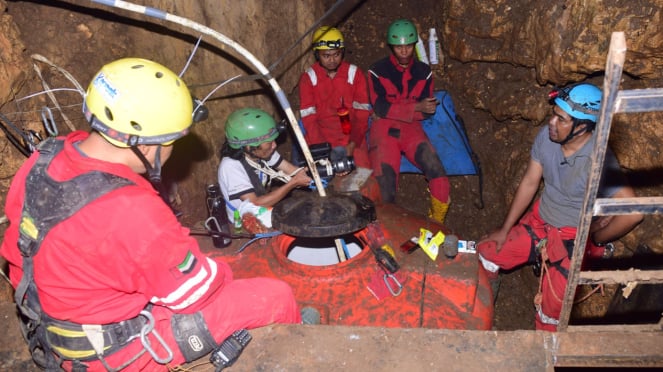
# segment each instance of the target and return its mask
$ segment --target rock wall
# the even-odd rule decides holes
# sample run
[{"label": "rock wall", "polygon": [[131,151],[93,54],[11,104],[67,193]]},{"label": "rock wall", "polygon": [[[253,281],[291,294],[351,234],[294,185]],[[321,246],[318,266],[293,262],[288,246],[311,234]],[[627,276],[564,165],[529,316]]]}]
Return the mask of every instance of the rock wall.
[{"label": "rock wall", "polygon": [[[458,89],[458,93],[475,109],[484,110],[501,124],[471,124],[475,147],[483,160],[496,156],[500,159],[487,169],[487,189],[504,196],[502,209],[509,204],[516,186],[511,180],[518,180],[529,155],[526,151],[536,130],[529,126],[544,124],[550,109],[543,98],[551,86],[586,80],[602,86],[609,42],[613,30],[625,33],[628,48],[622,82],[623,90],[663,86],[663,35],[661,21],[663,6],[659,0],[622,2],[618,0],[576,1],[462,1],[451,0],[445,6],[443,44],[449,60],[462,62],[450,64],[445,79]],[[663,195],[663,187],[658,180],[662,175],[660,148],[663,143],[663,113],[617,115],[613,123],[610,144],[629,176],[639,196]],[[651,216],[623,241],[629,251],[642,244],[663,253],[663,243],[660,238],[660,216]]]},{"label": "rock wall", "polygon": [[[204,184],[215,182],[219,148],[223,140],[223,128],[226,116],[234,110],[246,106],[261,107],[281,118],[283,114],[272,90],[257,74],[259,70],[242,55],[218,40],[175,22],[167,22],[128,11],[79,0],[42,3],[6,3],[0,0],[3,10],[0,40],[3,62],[0,66],[0,106],[7,117],[21,127],[45,132],[38,115],[30,115],[31,111],[51,103],[42,95],[25,101],[15,108],[11,103],[12,97],[23,97],[44,89],[33,71],[32,63],[40,66],[50,87],[71,87],[71,83],[53,68],[30,59],[33,53],[43,55],[59,67],[71,73],[84,88],[102,65],[117,58],[132,56],[156,60],[177,72],[185,70],[183,76],[196,98],[207,98],[206,104],[212,114],[204,124],[195,126],[192,135],[178,144],[176,151],[189,154],[176,157],[164,167],[164,177],[176,184],[178,200],[194,206],[193,215],[203,209]],[[284,89],[293,89],[305,64],[311,63],[306,43],[294,45],[296,41],[323,11],[324,4],[314,1],[283,2],[255,1],[234,2],[172,1],[155,1],[140,2],[176,15],[183,24],[192,21],[209,28],[226,40],[231,40],[247,50],[254,58],[267,66]],[[11,178],[25,158],[3,139],[2,156],[4,177],[0,182],[1,203]],[[78,94],[62,93],[57,95],[64,113],[72,119],[74,128],[87,130],[87,125],[80,114],[82,98]],[[56,111],[56,120],[62,125],[61,119]],[[292,46],[287,55],[282,54]]]},{"label": "rock wall", "polygon": [[560,83],[581,80],[587,76],[603,70],[611,32],[616,31],[625,31],[629,50],[625,70],[628,74],[642,78],[655,79],[663,77],[660,67],[663,62],[663,35],[661,21],[662,13],[660,1],[641,1],[599,0],[552,1],[544,2],[533,0],[514,1],[500,0],[487,2],[479,1],[451,0],[448,7],[448,17],[444,29],[449,54],[462,62],[485,61],[505,63],[535,68],[538,83]]}]

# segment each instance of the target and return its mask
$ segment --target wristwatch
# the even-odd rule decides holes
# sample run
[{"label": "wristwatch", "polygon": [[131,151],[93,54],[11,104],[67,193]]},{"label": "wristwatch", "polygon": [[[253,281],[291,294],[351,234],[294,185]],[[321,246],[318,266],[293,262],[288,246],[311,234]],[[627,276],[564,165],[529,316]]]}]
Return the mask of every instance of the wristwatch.
[{"label": "wristwatch", "polygon": [[610,258],[613,256],[615,248],[613,243],[609,242],[599,243],[594,240],[593,236],[589,238],[591,239],[591,241],[595,246],[604,248],[603,257],[601,258],[605,259]]}]

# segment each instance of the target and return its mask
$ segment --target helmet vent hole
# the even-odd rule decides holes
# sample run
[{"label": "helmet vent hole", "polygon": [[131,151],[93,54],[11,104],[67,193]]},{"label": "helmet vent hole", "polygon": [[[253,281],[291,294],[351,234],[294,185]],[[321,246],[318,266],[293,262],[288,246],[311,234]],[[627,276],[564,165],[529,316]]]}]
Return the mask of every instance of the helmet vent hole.
[{"label": "helmet vent hole", "polygon": [[164,76],[162,72],[156,72],[155,75],[155,77],[159,79],[163,77]]},{"label": "helmet vent hole", "polygon": [[133,121],[130,122],[130,123],[133,129],[137,131],[142,131],[142,129],[141,125]]},{"label": "helmet vent hole", "polygon": [[115,120],[114,119],[112,112],[109,107],[105,107],[104,110],[104,112],[107,118],[111,121]]}]

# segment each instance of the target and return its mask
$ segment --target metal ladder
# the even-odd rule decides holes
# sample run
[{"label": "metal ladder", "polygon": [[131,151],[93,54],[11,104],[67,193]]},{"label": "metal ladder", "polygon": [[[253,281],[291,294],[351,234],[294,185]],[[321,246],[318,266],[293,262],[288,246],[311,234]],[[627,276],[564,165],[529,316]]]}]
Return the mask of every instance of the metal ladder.
[{"label": "metal ladder", "polygon": [[602,284],[663,284],[663,270],[640,270],[582,271],[581,266],[593,216],[663,213],[663,197],[596,198],[604,161],[613,115],[619,113],[635,113],[663,111],[663,88],[649,89],[619,90],[626,50],[624,32],[614,32],[611,36],[610,46],[607,58],[600,115],[596,127],[597,140],[592,153],[591,167],[576,238],[558,325],[558,331],[550,348],[552,356],[551,364],[556,367],[573,366],[663,366],[663,356],[658,346],[663,336],[663,317],[656,324],[634,325],[613,324],[601,325],[568,325],[577,287],[581,285]]},{"label": "metal ladder", "polygon": [[[658,111],[663,111],[663,88],[649,89],[619,90],[626,50],[624,32],[614,32],[611,37],[610,47],[607,58],[603,90],[602,105],[596,128],[597,141],[592,154],[592,163],[575,242],[575,247],[569,271],[568,280],[559,321],[558,332],[573,331],[590,327],[594,330],[616,328],[613,326],[569,326],[570,315],[576,291],[578,285],[601,284],[626,284],[630,282],[645,284],[663,284],[663,270],[645,270],[582,271],[581,266],[591,222],[593,216],[623,215],[639,213],[646,214],[663,213],[663,197],[603,198],[596,197],[604,161],[613,115],[619,113],[636,113]],[[623,330],[630,329],[634,331],[652,330],[661,331],[663,327],[663,317],[658,324],[644,326],[640,325],[618,326]]]}]

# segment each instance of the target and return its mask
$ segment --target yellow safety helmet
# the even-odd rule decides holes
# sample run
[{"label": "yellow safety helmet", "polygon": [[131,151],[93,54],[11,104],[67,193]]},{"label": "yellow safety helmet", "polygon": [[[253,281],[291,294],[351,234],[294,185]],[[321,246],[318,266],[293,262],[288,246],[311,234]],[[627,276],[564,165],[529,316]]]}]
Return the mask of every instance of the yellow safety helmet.
[{"label": "yellow safety helmet", "polygon": [[160,144],[167,145],[187,134],[193,122],[193,99],[186,85],[177,75],[167,68],[153,61],[137,58],[125,58],[107,64],[97,73],[88,87],[84,101],[83,111],[92,128],[98,131],[110,142],[119,147],[129,147],[141,144],[154,145]]},{"label": "yellow safety helmet", "polygon": [[314,50],[322,50],[339,49],[344,48],[344,39],[342,33],[337,29],[333,27],[327,26],[322,26],[315,31],[313,35],[312,41],[312,45]]}]

